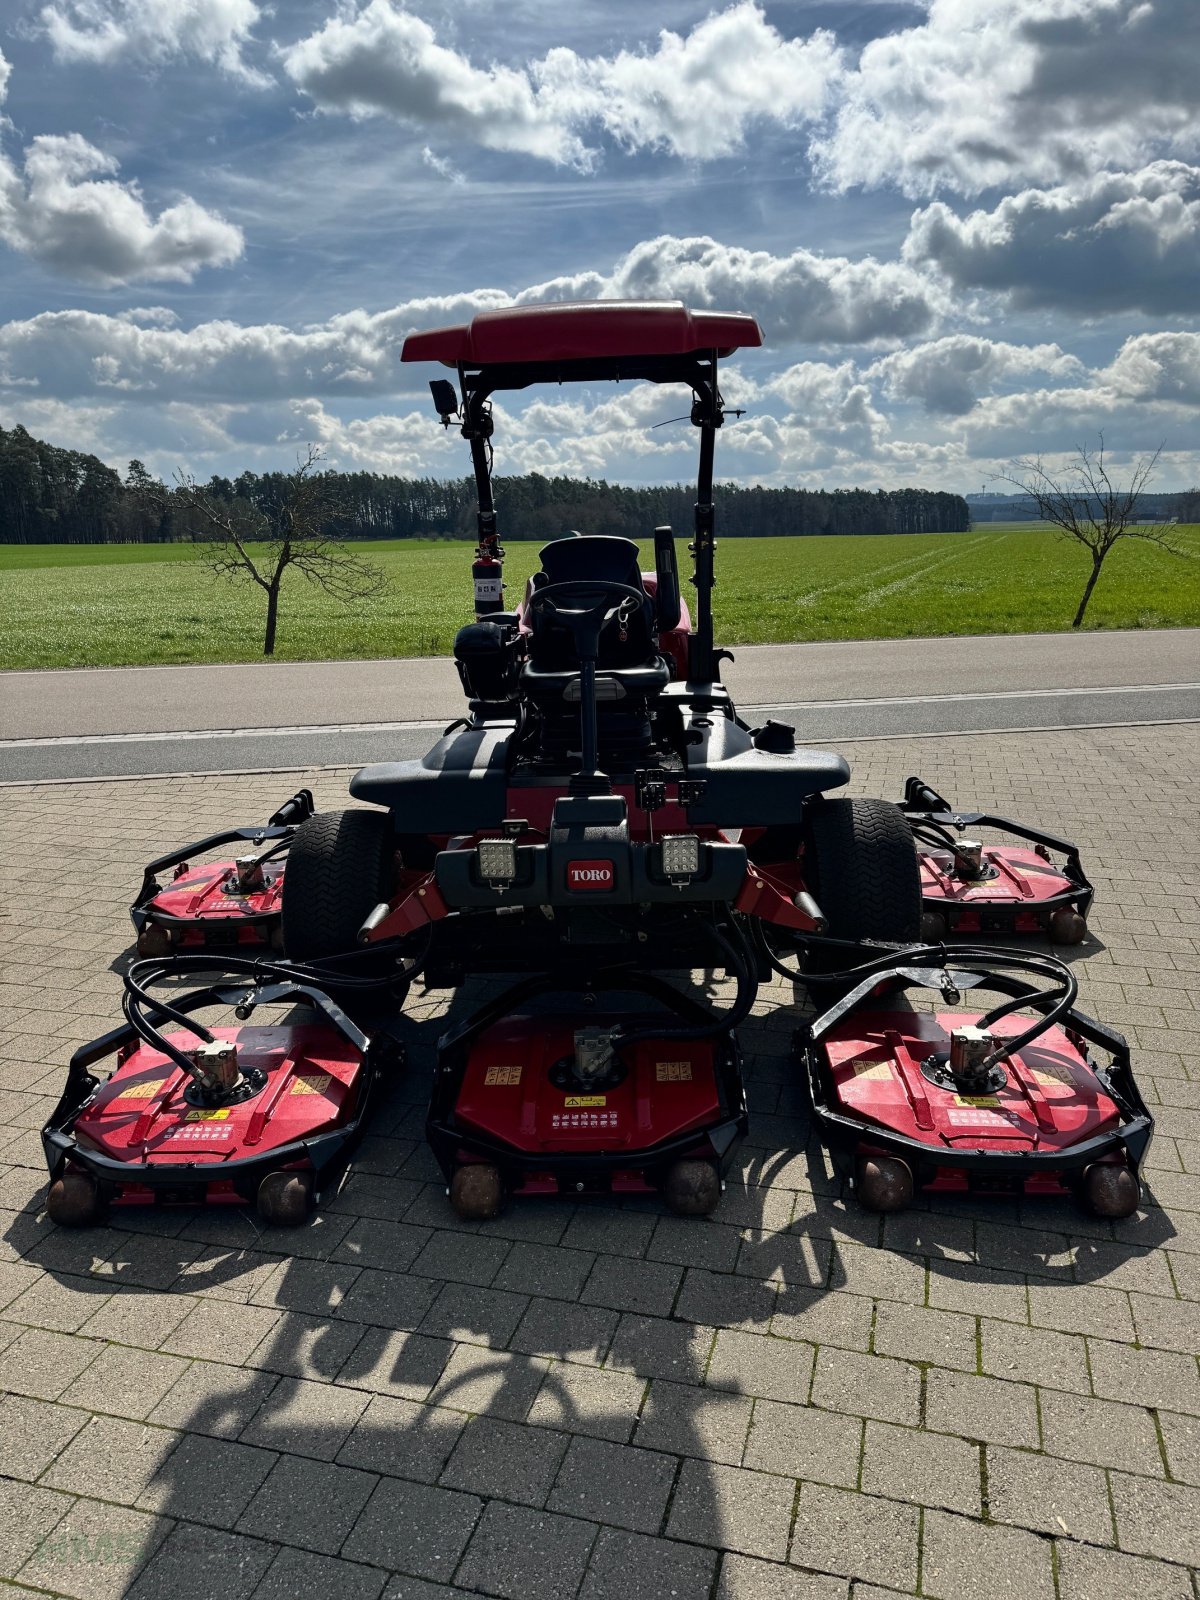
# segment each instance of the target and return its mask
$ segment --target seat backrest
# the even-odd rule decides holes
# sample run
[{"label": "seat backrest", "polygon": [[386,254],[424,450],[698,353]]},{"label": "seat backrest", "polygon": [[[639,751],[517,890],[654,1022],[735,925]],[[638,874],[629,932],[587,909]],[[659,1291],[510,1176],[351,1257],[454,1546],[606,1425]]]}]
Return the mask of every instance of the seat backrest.
[{"label": "seat backrest", "polygon": [[[542,571],[533,578],[534,589],[551,584],[578,584],[581,604],[589,601],[589,579],[627,584],[644,595],[642,606],[626,618],[624,642],[615,623],[605,628],[600,637],[599,666],[615,669],[643,665],[656,653],[653,606],[642,585],[637,544],[623,537],[575,534],[549,543],[538,553]],[[559,670],[579,666],[571,633],[546,613],[533,612],[529,652],[532,663],[541,670]]]}]

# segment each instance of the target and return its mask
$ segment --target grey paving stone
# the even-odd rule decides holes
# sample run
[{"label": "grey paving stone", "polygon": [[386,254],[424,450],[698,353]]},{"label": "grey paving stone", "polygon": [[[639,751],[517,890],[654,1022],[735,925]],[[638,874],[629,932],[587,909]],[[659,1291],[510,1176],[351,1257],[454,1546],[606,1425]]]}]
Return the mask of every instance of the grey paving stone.
[{"label": "grey paving stone", "polygon": [[675,1457],[650,1450],[619,1445],[603,1440],[578,1436],[572,1439],[547,1503],[548,1509],[599,1523],[614,1525],[638,1532],[655,1533],[659,1531],[678,1465]]},{"label": "grey paving stone", "polygon": [[526,1295],[575,1300],[581,1291],[594,1262],[594,1253],[521,1242],[514,1243],[495,1280],[494,1287]]},{"label": "grey paving stone", "polygon": [[1111,1544],[1115,1540],[1107,1483],[1100,1469],[1030,1452],[990,1446],[987,1453],[989,1512],[993,1520],[1097,1544]]},{"label": "grey paving stone", "polygon": [[684,1461],[677,1484],[666,1529],[667,1536],[776,1560],[786,1558],[795,1490],[793,1479],[693,1459]]},{"label": "grey paving stone", "polygon": [[524,1426],[489,1417],[475,1417],[464,1428],[439,1480],[444,1487],[469,1491],[488,1499],[492,1497],[534,1506],[545,1504],[568,1446],[570,1436],[545,1429]]},{"label": "grey paving stone", "polygon": [[512,1246],[508,1241],[457,1231],[439,1230],[433,1233],[413,1262],[410,1270],[421,1276],[482,1286],[491,1284]]},{"label": "grey paving stone", "polygon": [[691,1269],[686,1271],[673,1316],[684,1321],[727,1328],[755,1329],[764,1332],[776,1308],[779,1294],[778,1284],[730,1274]]},{"label": "grey paving stone", "polygon": [[[386,1581],[386,1573],[376,1568],[352,1563],[343,1558],[335,1558],[290,1548],[281,1549],[272,1565],[254,1592],[254,1600],[332,1600],[377,1600]],[[444,1598],[447,1591],[439,1590]]]},{"label": "grey paving stone", "polygon": [[86,1336],[150,1350],[156,1349],[185,1318],[197,1302],[190,1295],[151,1293],[146,1291],[119,1289],[90,1316],[79,1331]]},{"label": "grey paving stone", "polygon": [[530,1301],[516,1330],[509,1341],[509,1348],[516,1352],[598,1364],[604,1360],[619,1320],[619,1313],[605,1308],[577,1305],[555,1299],[535,1299]]},{"label": "grey paving stone", "polygon": [[544,1359],[468,1346],[458,1346],[447,1363],[430,1396],[436,1404],[471,1413],[488,1413],[516,1421],[524,1420],[542,1382],[549,1365]]},{"label": "grey paving stone", "polygon": [[664,1315],[669,1314],[682,1278],[682,1270],[670,1264],[602,1255],[597,1257],[580,1298],[583,1303],[606,1306],[619,1311]]},{"label": "grey paving stone", "polygon": [[706,1375],[706,1383],[713,1388],[730,1389],[760,1397],[802,1404],[807,1401],[812,1379],[814,1357],[812,1347],[802,1342],[721,1329],[718,1334]]},{"label": "grey paving stone", "polygon": [[637,1425],[634,1442],[640,1446],[732,1464],[741,1464],[753,1404],[749,1397],[677,1384],[661,1379],[652,1382]]},{"label": "grey paving stone", "polygon": [[1114,1596],[1136,1596],[1138,1600],[1195,1600],[1190,1577],[1185,1568],[1063,1541],[1058,1547],[1059,1577],[1059,1600],[1110,1600]]},{"label": "grey paving stone", "polygon": [[[1171,1300],[1164,1297],[1133,1294],[1131,1298],[1137,1329],[1137,1337],[1143,1345],[1193,1354],[1200,1349],[1200,1303],[1193,1301]],[[1129,1334],[1114,1332],[1109,1337],[1129,1338]]]},{"label": "grey paving stone", "polygon": [[800,1485],[789,1560],[795,1565],[893,1586],[910,1592],[915,1586],[917,1575],[919,1510],[915,1507],[854,1492],[807,1483]]},{"label": "grey paving stone", "polygon": [[741,1246],[741,1235],[737,1229],[704,1219],[668,1216],[659,1218],[646,1252],[648,1258],[673,1263],[680,1266],[708,1268],[720,1273],[732,1272]]},{"label": "grey paving stone", "polygon": [[1200,1418],[1161,1411],[1158,1416],[1171,1477],[1184,1482],[1200,1486]]},{"label": "grey paving stone", "polygon": [[380,1567],[402,1570],[412,1576],[449,1581],[479,1517],[481,1503],[476,1497],[447,1489],[383,1478],[345,1543],[343,1555]]},{"label": "grey paving stone", "polygon": [[626,1442],[633,1430],[647,1387],[645,1378],[563,1362],[556,1362],[550,1366],[529,1414],[529,1421],[540,1426],[558,1427],[569,1433],[583,1433],[620,1442]]},{"label": "grey paving stone", "polygon": [[1097,1396],[1152,1407],[1164,1407],[1181,1412],[1200,1416],[1200,1370],[1193,1355],[1175,1351],[1139,1348],[1104,1340],[1093,1339],[1088,1342],[1093,1387]]},{"label": "grey paving stone", "polygon": [[[786,1233],[761,1233],[757,1230],[745,1230],[736,1269],[739,1273],[762,1280],[770,1280],[793,1287],[824,1288],[829,1281],[830,1265],[834,1252],[833,1241],[824,1237],[814,1238],[793,1230]],[[845,1287],[844,1273],[834,1287]]]},{"label": "grey paving stone", "polygon": [[456,1577],[460,1587],[481,1589],[509,1600],[569,1600],[578,1587],[597,1532],[595,1524],[562,1515],[491,1502],[483,1512]]},{"label": "grey paving stone", "polygon": [[874,1309],[871,1301],[859,1295],[833,1293],[784,1284],[777,1297],[769,1331],[773,1336],[806,1341],[819,1346],[829,1345],[865,1353],[869,1347]]},{"label": "grey paving stone", "polygon": [[880,1301],[876,1312],[873,1347],[876,1353],[975,1373],[976,1369],[976,1327],[974,1318],[931,1308],[907,1305],[898,1302]]},{"label": "grey paving stone", "polygon": [[270,1309],[206,1299],[196,1304],[159,1347],[167,1353],[238,1365],[270,1335],[280,1321],[281,1313]]},{"label": "grey paving stone", "polygon": [[849,1585],[846,1580],[830,1576],[802,1572],[758,1559],[737,1554],[727,1554],[723,1560],[715,1600],[847,1600]]},{"label": "grey paving stone", "polygon": [[934,1600],[1028,1600],[1055,1600],[1050,1541],[1023,1530],[978,1522],[932,1510],[925,1515],[923,1545],[922,1582],[924,1593]]},{"label": "grey paving stone", "polygon": [[926,1299],[926,1265],[922,1258],[851,1244],[840,1240],[835,1244],[828,1282],[833,1289],[844,1289],[878,1299],[891,1299],[922,1306]]},{"label": "grey paving stone", "polygon": [[111,1417],[93,1417],[50,1466],[41,1481],[50,1487],[118,1503],[133,1505],[172,1451],[181,1437],[171,1430]]},{"label": "grey paving stone", "polygon": [[570,1220],[559,1242],[565,1247],[608,1254],[638,1257],[643,1255],[653,1233],[656,1220],[654,1215],[597,1205],[578,1208]]},{"label": "grey paving stone", "polygon": [[1039,1445],[1038,1417],[1034,1390],[1027,1385],[933,1369],[927,1375],[926,1400],[926,1423],[931,1429],[985,1442],[1035,1447]]},{"label": "grey paving stone", "polygon": [[132,1418],[146,1418],[188,1366],[187,1359],[117,1346],[107,1346],[85,1371],[62,1395],[64,1405],[84,1406],[92,1410]]},{"label": "grey paving stone", "polygon": [[19,1484],[0,1477],[0,1575],[10,1576],[16,1574],[35,1554],[73,1503],[71,1496],[26,1484]]},{"label": "grey paving stone", "polygon": [[76,1332],[94,1311],[103,1305],[110,1290],[97,1279],[40,1273],[30,1285],[10,1303],[5,1312],[6,1320],[27,1326],[69,1333]]},{"label": "grey paving stone", "polygon": [[274,1374],[236,1368],[208,1362],[194,1362],[182,1373],[147,1419],[156,1425],[181,1428],[193,1433],[233,1438],[238,1437],[278,1382]]},{"label": "grey paving stone", "polygon": [[452,1342],[414,1333],[376,1328],[368,1328],[337,1375],[337,1383],[403,1398],[421,1400],[427,1397],[444,1370],[454,1348]]},{"label": "grey paving stone", "polygon": [[405,1271],[410,1267],[430,1237],[430,1229],[368,1216],[356,1221],[338,1245],[334,1255],[337,1261],[358,1266],[394,1271]]},{"label": "grey paving stone", "polygon": [[760,1400],[755,1403],[743,1460],[745,1467],[847,1488],[857,1486],[864,1423],[858,1417],[844,1416],[810,1407]]},{"label": "grey paving stone", "polygon": [[633,1533],[602,1529],[597,1540],[591,1563],[580,1594],[580,1600],[653,1600],[671,1600],[675,1596],[708,1595],[717,1559],[714,1552]]},{"label": "grey paving stone", "polygon": [[1200,1564],[1200,1488],[1115,1472],[1110,1477],[1119,1543],[1122,1549],[1137,1554],[1149,1555],[1195,1566]]},{"label": "grey paving stone", "polygon": [[1145,1409],[1074,1395],[1046,1392],[1041,1401],[1044,1448],[1048,1453],[1080,1461],[1162,1476],[1164,1469],[1153,1419]]},{"label": "grey paving stone", "polygon": [[243,1442],[331,1461],[335,1457],[368,1404],[368,1395],[358,1390],[288,1377],[281,1379],[241,1435]]},{"label": "grey paving stone", "polygon": [[626,1315],[621,1318],[605,1362],[608,1367],[641,1375],[689,1383],[701,1383],[715,1340],[715,1329],[654,1317]]},{"label": "grey paving stone", "polygon": [[863,1450],[861,1485],[863,1492],[907,1501],[924,1506],[942,1507],[970,1515],[982,1515],[980,1447],[943,1434],[867,1421]]},{"label": "grey paving stone", "polygon": [[289,1376],[328,1382],[337,1376],[367,1332],[360,1324],[339,1322],[327,1316],[320,1317],[292,1311],[285,1314],[279,1323],[257,1348],[245,1358],[245,1364]]},{"label": "grey paving stone", "polygon": [[233,1526],[277,1459],[274,1453],[203,1435],[187,1435],[154,1475],[138,1499],[138,1507],[227,1529]]},{"label": "grey paving stone", "polygon": [[377,1480],[373,1474],[301,1457],[285,1456],[280,1459],[236,1524],[237,1531],[327,1554],[337,1554],[374,1490]]},{"label": "grey paving stone", "polygon": [[1133,1340],[1134,1326],[1127,1294],[1117,1290],[1065,1282],[1049,1284],[1031,1281],[1029,1288],[1030,1314],[1033,1325],[1121,1340]]},{"label": "grey paving stone", "polygon": [[276,1265],[250,1297],[254,1303],[271,1308],[300,1312],[323,1317],[335,1312],[358,1277],[358,1266],[310,1260],[289,1260]]},{"label": "grey paving stone", "polygon": [[920,1420],[921,1373],[918,1368],[907,1362],[881,1356],[862,1355],[826,1347],[817,1352],[812,1390],[812,1403],[824,1409],[915,1426]]},{"label": "grey paving stone", "polygon": [[419,1326],[436,1298],[439,1285],[431,1279],[411,1276],[405,1273],[364,1269],[349,1290],[338,1308],[337,1314],[345,1320],[384,1328],[412,1331]]},{"label": "grey paving stone", "polygon": [[56,1400],[96,1357],[102,1347],[94,1341],[60,1333],[31,1329],[22,1333],[0,1353],[0,1390],[46,1400]]},{"label": "grey paving stone", "polygon": [[1087,1356],[1084,1341],[1080,1336],[1051,1330],[1021,1327],[1012,1323],[983,1318],[981,1324],[982,1367],[985,1374],[999,1378],[1085,1394],[1090,1392]]},{"label": "grey paving stone", "polygon": [[990,1316],[1009,1322],[1027,1324],[1029,1320],[1027,1287],[1022,1275],[983,1267],[975,1264],[932,1260],[930,1264],[928,1302],[930,1306],[975,1315]]},{"label": "grey paving stone", "polygon": [[441,1290],[421,1324],[421,1332],[455,1341],[502,1348],[509,1343],[529,1303],[527,1296],[458,1283],[448,1283]]},{"label": "grey paving stone", "polygon": [[140,1568],[151,1557],[172,1527],[171,1521],[142,1512],[93,1500],[78,1499],[40,1544],[16,1576],[20,1583],[50,1589],[78,1600],[123,1600]]},{"label": "grey paving stone", "polygon": [[390,1475],[430,1482],[437,1480],[468,1419],[461,1413],[386,1395],[374,1395],[358,1422],[338,1451],[338,1463]]},{"label": "grey paving stone", "polygon": [[0,1430],[0,1476],[34,1481],[89,1421],[87,1412],[8,1393],[3,1400],[3,1426]]},{"label": "grey paving stone", "polygon": [[185,1524],[175,1527],[128,1592],[131,1600],[209,1600],[216,1594],[240,1600],[252,1594],[277,1553],[274,1546],[260,1540]]}]

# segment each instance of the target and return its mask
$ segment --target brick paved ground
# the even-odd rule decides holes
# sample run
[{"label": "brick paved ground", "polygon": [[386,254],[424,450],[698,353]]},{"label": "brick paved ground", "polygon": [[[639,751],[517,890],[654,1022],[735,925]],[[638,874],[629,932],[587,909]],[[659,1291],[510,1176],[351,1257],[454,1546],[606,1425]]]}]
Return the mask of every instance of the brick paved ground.
[{"label": "brick paved ground", "polygon": [[[914,764],[941,789],[1078,836],[1099,891],[1094,933],[1081,961],[1085,1004],[1132,1037],[1142,1086],[1158,1117],[1150,1203],[1135,1220],[1111,1226],[1063,1204],[946,1201],[882,1222],[843,1200],[811,1138],[788,1054],[792,994],[768,990],[745,1034],[754,1122],[738,1174],[713,1221],[674,1220],[655,1204],[519,1204],[493,1226],[456,1224],[420,1135],[438,1005],[411,1005],[412,1070],[381,1114],[342,1193],[301,1233],[265,1235],[248,1214],[123,1212],[117,1226],[82,1234],[57,1233],[44,1218],[38,1128],[57,1096],[71,1047],[115,1022],[127,903],[144,859],[183,838],[266,814],[293,777],[97,784],[3,791],[6,941],[0,1056],[0,1577],[77,1597],[445,1600],[472,1591],[527,1600],[720,1596],[720,1600],[881,1600],[885,1596],[1195,1600],[1190,1566],[1200,1560],[1200,1044],[1196,731],[1167,729],[865,744],[851,750],[857,791],[895,794]],[[311,779],[323,805],[340,804],[345,775],[323,772]]]}]

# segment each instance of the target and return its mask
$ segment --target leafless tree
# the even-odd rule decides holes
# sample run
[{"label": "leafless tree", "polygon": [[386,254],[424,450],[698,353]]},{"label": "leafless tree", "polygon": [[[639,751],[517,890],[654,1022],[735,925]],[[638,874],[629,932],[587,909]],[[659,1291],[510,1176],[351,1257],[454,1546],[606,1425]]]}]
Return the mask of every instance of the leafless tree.
[{"label": "leafless tree", "polygon": [[197,514],[206,531],[204,556],[212,572],[231,581],[251,581],[267,595],[263,655],[274,654],[281,585],[285,573],[290,566],[330,596],[345,603],[370,598],[387,586],[383,570],[359,557],[340,540],[324,531],[337,509],[333,491],[323,475],[316,470],[322,457],[319,449],[311,444],[287,478],[283,496],[271,510],[230,506],[217,499],[187,475],[177,474],[175,498]]},{"label": "leafless tree", "polygon": [[1041,457],[1014,462],[1012,472],[1000,476],[1021,490],[1036,504],[1040,517],[1055,526],[1061,534],[1082,544],[1091,554],[1092,568],[1071,626],[1080,628],[1103,564],[1110,551],[1122,537],[1142,539],[1178,554],[1163,530],[1138,522],[1139,499],[1149,482],[1161,454],[1163,445],[1137,459],[1126,487],[1115,485],[1108,469],[1104,436],[1100,433],[1098,450],[1078,445],[1073,462],[1057,474],[1046,467]]}]

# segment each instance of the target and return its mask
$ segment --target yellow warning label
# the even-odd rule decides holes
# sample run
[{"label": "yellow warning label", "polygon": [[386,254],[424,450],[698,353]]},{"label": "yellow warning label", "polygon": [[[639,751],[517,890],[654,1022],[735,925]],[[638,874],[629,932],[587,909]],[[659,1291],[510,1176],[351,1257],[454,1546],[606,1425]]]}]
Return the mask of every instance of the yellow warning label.
[{"label": "yellow warning label", "polygon": [[603,1107],[607,1104],[606,1096],[566,1096],[564,1102],[565,1108],[580,1108]]},{"label": "yellow warning label", "polygon": [[290,1092],[295,1095],[323,1093],[329,1086],[332,1081],[332,1074],[325,1073],[304,1076],[298,1075],[293,1081]]},{"label": "yellow warning label", "polygon": [[141,1101],[151,1099],[162,1087],[166,1080],[160,1079],[135,1083],[120,1091],[114,1098],[118,1100]]},{"label": "yellow warning label", "polygon": [[691,1061],[660,1061],[655,1063],[656,1081],[661,1082],[678,1082],[691,1081],[693,1076],[692,1065]]},{"label": "yellow warning label", "polygon": [[486,1068],[484,1082],[486,1086],[514,1086],[520,1083],[523,1069],[521,1064],[513,1065],[491,1065]]},{"label": "yellow warning label", "polygon": [[892,1075],[892,1070],[890,1062],[864,1058],[851,1062],[851,1067],[856,1077],[871,1081],[888,1080]]},{"label": "yellow warning label", "polygon": [[225,1107],[213,1109],[195,1109],[188,1112],[185,1121],[190,1123],[205,1121],[221,1121],[226,1120],[231,1116],[230,1108]]},{"label": "yellow warning label", "polygon": [[994,1095],[974,1096],[955,1095],[955,1101],[958,1106],[975,1107],[999,1108],[1000,1104],[998,1097]]}]

